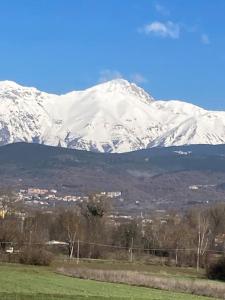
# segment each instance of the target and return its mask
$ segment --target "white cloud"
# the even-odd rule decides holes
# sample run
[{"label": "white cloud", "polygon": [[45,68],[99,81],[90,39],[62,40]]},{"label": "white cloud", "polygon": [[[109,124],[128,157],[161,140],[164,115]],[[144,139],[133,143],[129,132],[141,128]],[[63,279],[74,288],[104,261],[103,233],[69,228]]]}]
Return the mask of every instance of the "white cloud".
[{"label": "white cloud", "polygon": [[104,82],[109,81],[115,79],[121,78],[123,77],[121,73],[120,72],[116,70],[105,69],[100,72],[99,82]]},{"label": "white cloud", "polygon": [[141,84],[146,83],[148,82],[147,78],[145,78],[142,74],[137,72],[129,74],[128,73],[126,77],[122,76],[124,75],[119,71],[117,70],[105,69],[101,71],[100,71],[99,75],[100,74],[98,82],[102,83],[105,82],[115,79],[127,78],[128,80],[137,84]]},{"label": "white cloud", "polygon": [[165,7],[162,5],[158,3],[156,3],[155,6],[155,10],[159,13],[166,16],[170,15],[170,11]]},{"label": "white cloud", "polygon": [[165,22],[166,23],[156,21],[146,25],[141,31],[147,34],[153,34],[156,36],[162,37],[164,38],[169,37],[167,38],[178,39],[180,36],[180,25],[171,21]]},{"label": "white cloud", "polygon": [[201,37],[201,42],[206,45],[209,45],[210,44],[210,40],[207,34],[202,34]]},{"label": "white cloud", "polygon": [[148,82],[148,81],[142,74],[138,73],[133,73],[135,74],[131,74],[130,78],[132,82],[139,84]]}]

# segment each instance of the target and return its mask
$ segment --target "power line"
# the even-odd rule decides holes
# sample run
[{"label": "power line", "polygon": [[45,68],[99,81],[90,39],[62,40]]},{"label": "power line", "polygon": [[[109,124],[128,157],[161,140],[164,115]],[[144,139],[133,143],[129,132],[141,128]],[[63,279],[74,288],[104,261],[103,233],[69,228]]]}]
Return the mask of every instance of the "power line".
[{"label": "power line", "polygon": [[[197,248],[146,248],[134,246],[132,245],[132,251],[143,251],[145,252],[150,251],[148,252],[155,251],[162,251],[173,252],[171,251],[183,252],[187,251],[192,252],[197,252]],[[81,243],[86,245],[103,247],[108,248],[124,250],[128,250],[128,252],[131,248],[131,247],[119,246],[120,245],[104,244],[100,243],[83,241],[79,240],[79,242],[75,240],[75,243],[79,243],[79,248]],[[13,245],[22,245],[20,246],[27,245],[39,245],[51,247],[56,246],[65,246],[69,245],[69,243],[65,244],[59,244],[61,243],[55,244],[50,244],[38,242],[24,242],[20,243],[7,241],[2,241],[1,240],[0,245],[8,244]],[[209,249],[204,252],[224,253],[225,253],[225,250],[219,250]]]}]

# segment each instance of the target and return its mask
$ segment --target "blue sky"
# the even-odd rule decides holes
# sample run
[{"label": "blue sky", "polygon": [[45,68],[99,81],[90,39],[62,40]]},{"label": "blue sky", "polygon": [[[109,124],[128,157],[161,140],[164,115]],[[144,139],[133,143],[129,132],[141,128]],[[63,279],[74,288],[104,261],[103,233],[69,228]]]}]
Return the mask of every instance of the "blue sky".
[{"label": "blue sky", "polygon": [[83,89],[105,80],[122,77],[135,82],[146,89],[157,99],[182,99],[210,109],[225,109],[225,0],[219,0],[82,0],[0,0],[0,80],[13,80],[24,85],[33,86],[48,92],[62,93],[77,89]]}]

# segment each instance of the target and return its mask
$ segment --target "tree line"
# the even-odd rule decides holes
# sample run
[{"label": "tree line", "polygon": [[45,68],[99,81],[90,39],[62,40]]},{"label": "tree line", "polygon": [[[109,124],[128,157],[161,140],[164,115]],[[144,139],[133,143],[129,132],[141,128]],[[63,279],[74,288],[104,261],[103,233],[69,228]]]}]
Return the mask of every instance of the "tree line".
[{"label": "tree line", "polygon": [[[128,220],[115,219],[108,217],[112,210],[109,199],[103,196],[90,195],[87,201],[78,206],[64,207],[57,208],[51,211],[40,210],[24,207],[22,203],[16,201],[12,192],[5,191],[0,194],[1,207],[6,211],[5,217],[0,218],[0,251],[4,254],[10,245],[18,253],[30,253],[29,249],[34,248],[44,249],[52,253],[56,256],[64,256],[70,258],[94,258],[139,260],[164,263],[179,266],[204,267],[217,256],[223,256],[224,252],[225,228],[225,203],[219,203],[202,207],[195,207],[185,212],[180,213],[173,211],[169,212],[163,220],[153,214],[148,219],[136,218]],[[59,243],[52,244],[48,241],[56,241]]]}]

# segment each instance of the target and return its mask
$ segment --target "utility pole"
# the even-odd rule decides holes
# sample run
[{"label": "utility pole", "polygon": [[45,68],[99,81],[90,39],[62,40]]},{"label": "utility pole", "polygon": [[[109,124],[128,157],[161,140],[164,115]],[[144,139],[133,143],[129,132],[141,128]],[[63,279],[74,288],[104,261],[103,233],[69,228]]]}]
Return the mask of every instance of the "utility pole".
[{"label": "utility pole", "polygon": [[201,216],[199,212],[198,221],[198,239],[197,254],[197,259],[196,266],[197,272],[199,272],[200,262],[200,254],[201,238]]},{"label": "utility pole", "polygon": [[131,240],[130,254],[130,262],[133,262],[133,236]]},{"label": "utility pole", "polygon": [[177,268],[178,265],[178,249],[176,246],[175,255],[175,264]]},{"label": "utility pole", "polygon": [[22,234],[24,231],[24,224],[25,218],[23,215],[21,218],[21,228],[20,229]]},{"label": "utility pole", "polygon": [[29,245],[31,248],[32,236],[32,230],[30,230],[29,235]]},{"label": "utility pole", "polygon": [[80,247],[80,243],[78,238],[77,247],[77,264],[79,264],[79,257]]}]

